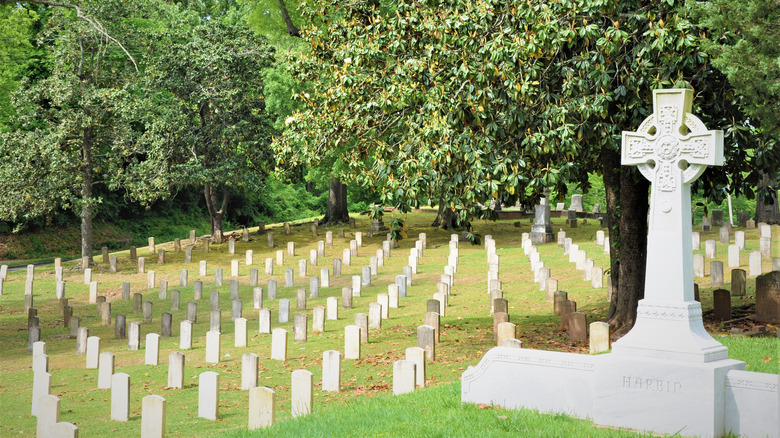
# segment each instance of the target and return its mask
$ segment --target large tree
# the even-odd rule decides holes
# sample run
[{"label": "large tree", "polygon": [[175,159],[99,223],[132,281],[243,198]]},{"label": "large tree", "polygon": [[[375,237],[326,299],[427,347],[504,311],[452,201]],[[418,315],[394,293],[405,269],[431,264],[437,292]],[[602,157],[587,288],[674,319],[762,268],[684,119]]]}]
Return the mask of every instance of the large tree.
[{"label": "large tree", "polygon": [[[739,105],[750,117],[750,128],[759,141],[765,144],[756,150],[756,154],[765,155],[770,163],[778,161],[780,136],[780,64],[780,8],[775,0],[713,0],[705,2],[692,2],[690,6],[702,27],[708,30],[701,44],[713,57],[712,64],[726,75],[740,97]],[[780,224],[780,211],[778,207],[778,182],[780,178],[780,167],[762,166],[764,171],[751,177],[749,183],[756,187],[757,203],[755,220]],[[763,160],[763,156],[756,159]]]},{"label": "large tree", "polygon": [[613,282],[617,287],[611,313],[614,327],[632,326],[638,300],[643,297],[648,184],[637,172],[619,167],[620,131],[634,130],[651,111],[651,89],[672,86],[680,80],[697,90],[696,110],[712,128],[726,129],[728,167],[709,171],[697,186],[711,195],[727,184],[739,191],[744,171],[758,145],[745,135],[733,95],[724,78],[709,67],[707,55],[698,48],[697,29],[676,2],[606,1],[523,1],[407,0],[385,5],[336,1],[326,6],[310,1],[301,9],[319,17],[342,17],[302,32],[310,47],[295,63],[296,77],[314,90],[297,96],[304,105],[290,120],[281,142],[307,160],[336,154],[345,164],[344,177],[382,192],[385,202],[410,207],[437,202],[467,226],[472,218],[491,214],[481,207],[493,200],[534,204],[546,187],[563,197],[571,183],[587,189],[588,172],[603,172],[607,195]]},{"label": "large tree", "polygon": [[[246,27],[229,21],[216,19],[204,22],[191,30],[173,31],[166,37],[172,42],[165,45],[150,70],[149,79],[150,93],[160,92],[156,97],[159,101],[157,121],[151,128],[150,146],[157,158],[155,162],[161,163],[171,175],[169,185],[198,185],[202,187],[211,222],[212,237],[219,241],[231,189],[245,187],[259,189],[273,160],[269,148],[273,131],[271,118],[265,111],[263,75],[259,74],[273,63],[273,50],[263,37],[259,37]],[[159,137],[165,137],[164,141],[153,143]]]},{"label": "large tree", "polygon": [[[16,115],[13,130],[0,136],[0,180],[3,187],[0,203],[0,218],[13,221],[51,214],[61,209],[73,209],[81,218],[82,256],[93,256],[92,220],[101,199],[94,194],[94,186],[101,184],[116,190],[121,184],[118,176],[130,163],[143,161],[144,151],[138,148],[137,140],[142,133],[141,110],[132,91],[137,75],[137,64],[109,34],[120,36],[127,42],[133,42],[137,53],[145,53],[149,46],[145,36],[151,34],[170,8],[153,0],[115,1],[89,2],[78,8],[54,8],[45,23],[39,41],[57,41],[44,47],[52,61],[50,74],[43,78],[26,78],[12,97]],[[84,13],[93,18],[84,20]],[[153,188],[147,192],[152,198]]]}]

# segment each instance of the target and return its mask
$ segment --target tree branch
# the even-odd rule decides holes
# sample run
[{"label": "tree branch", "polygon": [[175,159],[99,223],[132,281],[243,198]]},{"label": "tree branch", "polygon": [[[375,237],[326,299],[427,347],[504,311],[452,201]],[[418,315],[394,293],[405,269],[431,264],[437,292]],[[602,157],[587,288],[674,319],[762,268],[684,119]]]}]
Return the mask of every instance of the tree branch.
[{"label": "tree branch", "polygon": [[[80,7],[73,4],[56,2],[47,0],[24,0],[30,3],[39,4],[54,7],[61,7],[71,9],[77,12],[77,18],[85,21],[101,34],[111,41],[118,45],[130,60],[132,63],[136,72],[139,71],[135,60],[121,43],[110,35],[103,27],[101,23],[96,19],[84,15]],[[18,0],[0,0],[0,5],[16,3]]]},{"label": "tree branch", "polygon": [[285,0],[278,0],[279,8],[286,25],[289,36],[300,37],[300,32],[298,28],[294,25],[290,17],[284,1]]}]

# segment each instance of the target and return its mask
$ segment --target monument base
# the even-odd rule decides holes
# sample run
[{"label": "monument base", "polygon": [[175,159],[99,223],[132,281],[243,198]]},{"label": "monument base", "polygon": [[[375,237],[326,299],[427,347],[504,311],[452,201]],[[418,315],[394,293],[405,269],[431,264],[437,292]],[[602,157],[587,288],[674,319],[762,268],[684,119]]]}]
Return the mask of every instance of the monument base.
[{"label": "monument base", "polygon": [[780,422],[776,414],[780,408],[780,375],[744,371],[744,362],[728,359],[704,362],[627,356],[613,353],[593,356],[579,354],[505,347],[495,347],[487,352],[476,367],[469,367],[462,376],[461,402],[493,404],[508,408],[527,408],[549,413],[562,413],[581,418],[592,418],[596,424],[665,433],[718,437],[730,432],[750,437],[780,436]]},{"label": "monument base", "polygon": [[613,354],[605,356],[596,373],[594,419],[597,424],[688,436],[720,436],[727,430],[725,426],[725,388],[726,375],[729,370],[744,370],[745,363],[730,359],[704,363],[644,358],[631,358]]},{"label": "monument base", "polygon": [[639,301],[637,311],[637,320],[631,331],[612,345],[612,351],[616,354],[698,362],[709,362],[728,358],[727,348],[712,338],[703,327],[701,304],[696,301],[668,302],[644,299]]},{"label": "monument base", "polygon": [[546,233],[534,232],[532,231],[529,235],[530,240],[534,244],[543,244],[551,242],[555,240],[554,234],[550,233]]}]

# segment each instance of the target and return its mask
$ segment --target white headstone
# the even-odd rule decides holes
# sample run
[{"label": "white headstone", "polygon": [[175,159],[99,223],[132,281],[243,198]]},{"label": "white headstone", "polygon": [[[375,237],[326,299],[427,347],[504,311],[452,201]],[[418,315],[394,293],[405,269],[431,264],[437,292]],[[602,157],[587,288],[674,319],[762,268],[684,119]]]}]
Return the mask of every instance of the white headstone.
[{"label": "white headstone", "polygon": [[356,325],[347,325],[345,328],[345,351],[344,358],[350,360],[359,360],[361,356],[361,328]]},{"label": "white headstone", "polygon": [[277,328],[272,330],[272,336],[271,359],[285,361],[287,353],[287,337],[288,333],[287,330],[281,328]]},{"label": "white headstone", "polygon": [[221,350],[221,333],[215,330],[211,330],[206,333],[206,348],[205,361],[211,363],[218,363],[221,355],[220,348]]},{"label": "white headstone", "polygon": [[398,395],[408,393],[414,391],[416,384],[416,368],[415,363],[410,360],[398,360],[393,363],[393,394]]},{"label": "white headstone", "polygon": [[323,353],[322,380],[322,390],[330,392],[340,392],[340,375],[341,353],[336,350],[328,350]]},{"label": "white headstone", "polygon": [[405,359],[415,364],[415,377],[416,385],[419,389],[425,387],[425,379],[426,375],[425,370],[425,350],[419,347],[408,347],[405,352]]},{"label": "white headstone", "polygon": [[273,425],[275,418],[275,395],[274,391],[267,387],[257,387],[249,389],[249,413],[248,430],[254,430],[269,427]]},{"label": "white headstone", "polygon": [[145,340],[145,365],[157,365],[159,361],[159,343],[160,335],[155,333],[147,333]]},{"label": "white headstone", "polygon": [[166,429],[166,400],[162,397],[158,395],[150,395],[142,398],[141,431],[141,438],[164,438]]},{"label": "white headstone", "polygon": [[174,351],[169,353],[168,374],[168,387],[180,389],[184,387],[184,376],[185,356],[182,352]]},{"label": "white headstone", "polygon": [[111,389],[111,378],[114,372],[115,362],[114,354],[110,352],[104,352],[99,354],[98,377],[98,389]]},{"label": "white headstone", "polygon": [[308,415],[312,412],[313,392],[313,374],[306,370],[296,370],[292,372],[291,381],[291,407],[292,417],[296,417]]},{"label": "white headstone", "polygon": [[129,420],[130,396],[130,376],[125,373],[115,373],[111,379],[111,409],[110,416],[112,420],[125,422]]},{"label": "white headstone", "polygon": [[86,369],[97,369],[99,364],[100,344],[100,338],[96,336],[91,336],[87,338],[86,349]]},{"label": "white headstone", "polygon": [[219,374],[211,371],[207,371],[199,374],[198,407],[198,417],[210,420],[217,420],[218,415],[219,397]]}]

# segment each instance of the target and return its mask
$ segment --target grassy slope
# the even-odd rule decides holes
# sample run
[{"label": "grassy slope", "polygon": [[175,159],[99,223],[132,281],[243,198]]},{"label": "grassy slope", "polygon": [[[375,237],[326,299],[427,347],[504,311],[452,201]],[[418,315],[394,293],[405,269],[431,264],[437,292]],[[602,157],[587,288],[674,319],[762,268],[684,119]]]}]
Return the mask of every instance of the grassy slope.
[{"label": "grassy slope", "polygon": [[[67,296],[91,334],[101,337],[102,349],[116,354],[116,371],[131,374],[131,419],[127,424],[109,421],[110,391],[96,389],[97,370],[84,370],[84,357],[74,354],[75,342],[63,327],[54,296],[54,276],[52,267],[36,269],[36,299],[52,375],[52,393],[61,397],[61,420],[78,423],[81,437],[138,435],[142,396],[158,393],[167,399],[168,436],[204,436],[245,433],[247,394],[240,390],[240,356],[248,351],[260,355],[260,384],[274,389],[277,394],[277,420],[284,423],[272,430],[291,436],[323,434],[322,424],[331,424],[336,417],[348,419],[330,426],[332,434],[372,435],[377,417],[405,412],[391,395],[393,361],[403,358],[406,347],[416,345],[415,328],[423,322],[426,300],[432,296],[447,259],[449,233],[427,227],[433,217],[429,214],[413,214],[408,217],[410,237],[426,231],[429,243],[408,296],[379,330],[372,330],[360,361],[342,361],[342,392],[326,394],[316,389],[320,382],[322,352],[331,349],[342,350],[344,327],[352,322],[355,313],[364,312],[405,264],[413,239],[404,241],[350,310],[340,309],[339,321],[326,321],[326,333],[309,335],[309,343],[294,344],[290,333],[287,362],[270,361],[270,336],[257,333],[257,313],[251,310],[251,289],[248,285],[249,268],[244,263],[244,250],[254,249],[254,267],[260,270],[260,285],[265,286],[268,278],[263,272],[264,261],[290,240],[296,241],[296,258],[285,257],[285,267],[296,267],[295,288],[280,287],[278,297],[291,299],[294,308],[296,287],[309,287],[307,278],[297,278],[297,259],[306,257],[324,235],[313,238],[305,225],[294,228],[293,236],[285,236],[282,230],[275,229],[276,249],[267,248],[265,235],[248,244],[237,243],[237,255],[227,255],[227,245],[213,246],[208,255],[196,248],[191,265],[183,265],[183,253],[168,252],[167,264],[159,266],[144,248],[138,254],[147,256],[147,269],[156,270],[157,280],[168,279],[171,289],[181,289],[182,310],[173,310],[174,337],[161,340],[160,366],[143,366],[143,352],[127,352],[125,340],[114,340],[113,327],[101,327],[94,306],[87,304],[88,287],[83,284],[81,273],[66,266]],[[408,397],[414,415],[403,419],[412,425],[385,431],[392,436],[409,436],[409,430],[422,430],[422,435],[435,436],[440,427],[455,426],[462,413],[464,435],[481,433],[484,421],[493,424],[495,433],[532,434],[567,436],[588,424],[559,416],[542,416],[524,426],[535,414],[460,407],[457,401],[459,376],[467,366],[475,365],[484,352],[493,346],[491,315],[485,293],[487,268],[484,249],[461,243],[460,264],[447,316],[442,318],[441,344],[437,346],[437,362],[427,364],[427,385],[442,387]],[[513,323],[518,323],[518,335],[525,347],[587,353],[587,345],[569,342],[533,280],[529,264],[520,247],[520,230],[509,221],[477,224],[482,233],[495,236],[501,260],[501,276]],[[23,312],[24,272],[13,272],[5,283],[5,293],[0,299],[0,351],[5,352],[0,367],[0,435],[34,435],[35,420],[29,414],[32,374],[30,357],[26,353],[26,324]],[[146,274],[139,274],[125,252],[120,252],[120,273],[109,275],[106,264],[100,264],[93,274],[116,313],[126,313],[128,322],[141,320],[140,314],[132,314],[132,303],[121,300],[121,282],[130,281],[133,293],[139,292],[154,303],[154,323],[142,327],[142,333],[159,332],[161,312],[170,310],[170,301],[157,299],[157,290],[146,290]],[[168,352],[178,350],[179,322],[185,317],[185,303],[191,299],[193,286],[177,287],[180,268],[189,268],[190,283],[198,278],[198,260],[208,259],[209,267],[194,329],[194,349],[186,351],[185,388],[181,390],[166,389]],[[592,290],[556,245],[540,246],[542,257],[560,283],[591,321],[604,319],[606,311],[605,290]],[[722,339],[731,349],[733,358],[748,361],[748,370],[778,373],[778,339],[742,339],[729,337]],[[315,374],[314,410],[326,416],[287,422],[290,418],[290,371],[306,368]],[[230,265],[232,259],[241,260],[240,289],[250,333],[249,348],[234,348],[228,298]],[[331,287],[320,289],[320,298],[307,300],[307,314],[329,296],[338,296],[381,245],[382,235],[364,239],[366,245],[340,277],[332,278]],[[220,421],[197,419],[197,375],[209,369],[220,373]],[[204,364],[210,290],[220,290],[223,313],[222,359],[219,364]],[[601,266],[607,266],[607,257],[595,244],[596,225],[590,224],[567,232]],[[334,248],[326,247],[326,256],[309,274],[331,266],[333,257],[339,257],[355,230],[347,230],[347,238],[334,237]],[[438,403],[446,411],[428,428],[433,419],[423,409]],[[213,272],[216,267],[225,269],[225,286],[213,286]],[[291,330],[292,323],[276,324],[278,302],[266,300],[264,305],[272,309],[274,324]],[[734,305],[753,300],[754,279],[749,279],[747,298],[733,298]],[[711,288],[701,287],[703,308],[712,308]],[[758,249],[755,229],[748,231],[748,250]],[[284,268],[276,266],[273,277],[283,286]],[[719,245],[718,258],[726,260],[726,246]],[[365,217],[358,217],[359,230],[368,227]],[[363,405],[370,397],[382,397],[380,401]],[[556,217],[553,229],[566,226]],[[717,239],[716,232],[701,237]],[[597,435],[609,433],[602,429],[594,429]]]}]

